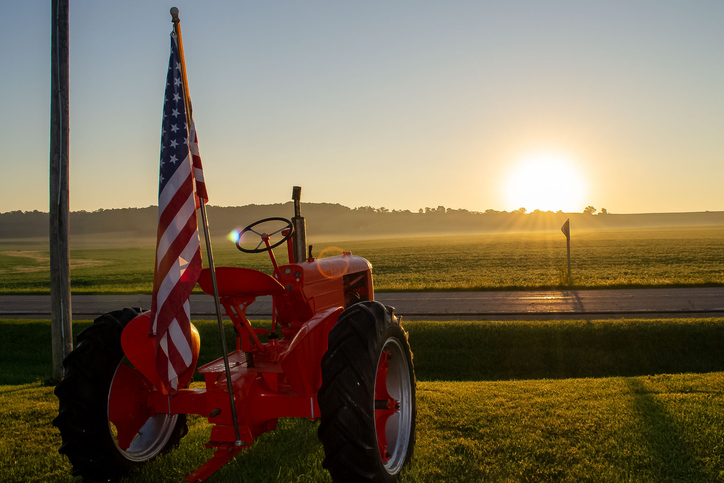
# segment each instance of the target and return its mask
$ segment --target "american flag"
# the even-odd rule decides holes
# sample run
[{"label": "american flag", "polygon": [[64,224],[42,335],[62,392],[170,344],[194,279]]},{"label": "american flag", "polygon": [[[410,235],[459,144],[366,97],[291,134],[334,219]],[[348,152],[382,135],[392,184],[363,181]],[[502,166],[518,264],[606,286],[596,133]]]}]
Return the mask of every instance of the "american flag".
[{"label": "american flag", "polygon": [[199,277],[202,265],[196,210],[200,198],[208,201],[193,122],[186,112],[181,66],[176,37],[172,34],[163,112],[159,185],[159,216],[156,257],[151,313],[151,333],[155,334],[156,367],[161,381],[170,395],[177,392],[177,378],[190,366],[192,359],[189,296]]}]

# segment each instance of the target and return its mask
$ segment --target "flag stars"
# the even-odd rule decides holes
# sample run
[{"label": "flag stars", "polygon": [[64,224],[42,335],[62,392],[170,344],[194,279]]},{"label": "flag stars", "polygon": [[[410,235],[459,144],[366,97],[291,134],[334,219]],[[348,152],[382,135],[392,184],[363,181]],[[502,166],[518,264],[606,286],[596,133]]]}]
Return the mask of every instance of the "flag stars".
[{"label": "flag stars", "polygon": [[177,141],[175,140],[171,140],[170,145],[171,148],[176,148],[178,145]]},{"label": "flag stars", "polygon": [[178,102],[181,98],[181,97],[178,93],[174,93],[173,100],[173,101]]},{"label": "flag stars", "polygon": [[175,124],[171,126],[171,130],[174,134],[175,133],[180,129],[176,126],[178,125],[175,125]]},{"label": "flag stars", "polygon": [[177,155],[171,155],[170,159],[169,160],[171,163],[175,164],[178,160],[176,156]]},{"label": "flag stars", "polygon": [[176,86],[180,86],[181,84],[181,79],[178,77],[176,77],[174,81],[174,85]]},{"label": "flag stars", "polygon": [[[177,109],[173,109],[171,115],[175,117],[178,117],[180,114],[179,110]],[[165,115],[164,116],[165,118]]]}]

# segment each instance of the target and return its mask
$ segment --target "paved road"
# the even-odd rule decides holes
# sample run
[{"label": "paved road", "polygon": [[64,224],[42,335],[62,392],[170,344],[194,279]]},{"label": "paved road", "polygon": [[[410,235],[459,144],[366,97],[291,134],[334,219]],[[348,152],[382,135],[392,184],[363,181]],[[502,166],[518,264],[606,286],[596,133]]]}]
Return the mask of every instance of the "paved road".
[{"label": "paved road", "polygon": [[[376,299],[396,308],[396,312],[409,319],[464,319],[489,320],[522,319],[669,317],[724,317],[724,287],[711,288],[596,290],[566,291],[445,292],[403,293],[376,293]],[[71,300],[74,320],[91,319],[105,312],[124,307],[137,307],[150,308],[150,295],[74,295]],[[0,296],[0,318],[50,318],[50,296],[27,295],[23,296]],[[213,297],[201,294],[191,296],[192,317],[199,318],[211,318],[215,316]],[[262,297],[249,308],[248,315],[259,317],[269,316],[271,309],[271,297]]]}]

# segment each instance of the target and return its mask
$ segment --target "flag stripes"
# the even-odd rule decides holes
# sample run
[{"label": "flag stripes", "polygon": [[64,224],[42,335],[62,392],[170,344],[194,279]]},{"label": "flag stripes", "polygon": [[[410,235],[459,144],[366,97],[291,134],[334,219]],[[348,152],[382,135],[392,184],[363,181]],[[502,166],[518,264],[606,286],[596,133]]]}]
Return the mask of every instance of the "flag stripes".
[{"label": "flag stripes", "polygon": [[194,174],[196,193],[198,197],[204,200],[204,202],[208,202],[208,196],[204,179],[201,159],[198,147],[198,137],[193,119],[191,119],[190,130],[190,136],[191,142],[189,146],[192,157],[192,162],[194,170]]},{"label": "flag stripes", "polygon": [[[207,199],[197,142],[190,143],[189,126],[193,126],[193,121],[188,120],[183,91],[182,67],[179,61],[178,45],[175,37],[172,33],[163,115],[159,183],[159,217],[150,331],[155,335],[156,367],[160,380],[169,394],[174,394],[178,388],[178,377],[188,369],[192,359],[189,296],[199,277],[202,267],[196,210],[197,206],[197,194],[193,188],[203,186],[203,200]],[[196,140],[195,130],[191,139]]]}]

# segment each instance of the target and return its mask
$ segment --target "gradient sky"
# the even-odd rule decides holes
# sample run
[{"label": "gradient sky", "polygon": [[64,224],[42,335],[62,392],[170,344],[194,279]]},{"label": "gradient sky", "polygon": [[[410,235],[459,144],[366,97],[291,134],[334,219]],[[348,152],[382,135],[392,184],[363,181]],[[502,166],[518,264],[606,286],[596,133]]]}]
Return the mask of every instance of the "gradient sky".
[{"label": "gradient sky", "polygon": [[[437,205],[474,210],[551,209],[582,211],[586,204],[618,213],[724,210],[724,1],[707,1],[402,1],[388,2],[280,1],[270,2],[232,1],[118,2],[70,0],[71,210],[149,206],[157,203],[159,143],[164,83],[169,51],[170,6],[179,6],[191,95],[211,204],[225,206],[289,201],[293,184],[303,186],[303,201],[414,210]],[[0,211],[48,209],[50,57],[50,1],[33,0],[0,4]]]}]

